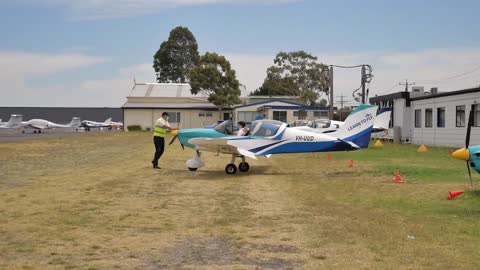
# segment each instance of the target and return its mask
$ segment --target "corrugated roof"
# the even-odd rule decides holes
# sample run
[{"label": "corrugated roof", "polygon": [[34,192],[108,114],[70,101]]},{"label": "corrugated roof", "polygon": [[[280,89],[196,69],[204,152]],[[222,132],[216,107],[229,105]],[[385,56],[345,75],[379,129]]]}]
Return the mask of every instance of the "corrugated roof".
[{"label": "corrugated roof", "polygon": [[[187,83],[181,84],[183,83],[135,83],[129,96],[132,97],[209,97],[204,93],[198,93],[197,95],[193,95],[190,90],[191,90],[191,85]],[[241,93],[241,97],[245,97],[247,94],[246,89],[242,84],[240,87]]]},{"label": "corrugated roof", "polygon": [[190,84],[156,83],[135,83],[130,96],[133,97],[207,97],[207,95],[200,93],[196,95],[191,94],[190,89],[191,89]]},{"label": "corrugated roof", "polygon": [[123,108],[218,108],[213,104],[208,102],[206,103],[161,103],[141,102],[128,102],[123,105]]}]

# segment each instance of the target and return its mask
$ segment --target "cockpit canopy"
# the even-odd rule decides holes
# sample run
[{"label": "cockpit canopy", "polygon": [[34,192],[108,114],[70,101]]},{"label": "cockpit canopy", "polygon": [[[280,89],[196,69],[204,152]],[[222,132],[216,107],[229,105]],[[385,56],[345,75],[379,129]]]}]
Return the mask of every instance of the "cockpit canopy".
[{"label": "cockpit canopy", "polygon": [[267,137],[275,135],[283,124],[283,122],[272,120],[259,120],[257,121],[253,121],[251,125],[250,132],[251,135],[261,137]]},{"label": "cockpit canopy", "polygon": [[312,122],[313,128],[329,128],[331,125],[331,120],[325,119],[318,119]]},{"label": "cockpit canopy", "polygon": [[235,129],[232,120],[227,120],[220,123],[215,124],[213,127],[217,132],[222,133],[228,135],[232,135]]},{"label": "cockpit canopy", "polygon": [[291,125],[290,123],[290,127],[296,127],[309,126],[311,122],[306,120],[295,120]]}]

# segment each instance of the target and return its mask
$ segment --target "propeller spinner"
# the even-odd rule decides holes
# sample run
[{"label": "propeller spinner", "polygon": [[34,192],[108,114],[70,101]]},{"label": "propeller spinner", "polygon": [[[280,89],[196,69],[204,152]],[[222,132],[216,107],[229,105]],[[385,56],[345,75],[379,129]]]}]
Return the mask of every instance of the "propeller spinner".
[{"label": "propeller spinner", "polygon": [[[178,134],[179,130],[177,128],[176,130],[172,130],[171,132],[171,136],[172,135],[174,136],[170,142],[169,141],[169,145],[173,144],[176,139],[178,138]],[[184,145],[181,143],[180,143],[182,147],[183,151],[184,149]]]}]

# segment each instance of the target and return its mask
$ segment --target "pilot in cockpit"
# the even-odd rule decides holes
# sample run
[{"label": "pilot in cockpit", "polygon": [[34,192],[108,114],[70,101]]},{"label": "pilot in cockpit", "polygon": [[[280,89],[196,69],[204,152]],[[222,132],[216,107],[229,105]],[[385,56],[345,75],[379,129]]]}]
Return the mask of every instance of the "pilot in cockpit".
[{"label": "pilot in cockpit", "polygon": [[240,121],[238,122],[239,128],[239,130],[237,132],[237,136],[248,136],[249,134],[249,130],[250,129],[246,128],[246,123],[244,121]]}]

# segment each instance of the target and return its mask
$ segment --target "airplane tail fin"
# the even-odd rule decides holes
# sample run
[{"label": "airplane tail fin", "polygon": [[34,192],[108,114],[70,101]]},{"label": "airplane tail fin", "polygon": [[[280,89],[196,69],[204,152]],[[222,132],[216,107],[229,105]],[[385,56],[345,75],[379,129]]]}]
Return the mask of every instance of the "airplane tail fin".
[{"label": "airplane tail fin", "polygon": [[80,117],[73,117],[69,125],[71,127],[72,127],[76,128],[81,126],[81,121]]},{"label": "airplane tail fin", "polygon": [[112,123],[112,118],[108,118],[108,119],[104,121],[104,124],[109,125]]},{"label": "airplane tail fin", "polygon": [[330,136],[337,137],[340,141],[345,142],[351,145],[355,148],[367,148],[370,141],[371,134],[375,120],[376,112],[378,107],[374,105],[362,104],[354,110],[350,114],[346,119],[343,125],[335,132],[328,134]]},{"label": "airplane tail fin", "polygon": [[9,120],[5,126],[8,127],[12,127],[12,128],[16,127],[20,127],[22,124],[22,122],[23,116],[21,115],[12,114]]},{"label": "airplane tail fin", "polygon": [[375,129],[381,130],[385,130],[389,129],[389,125],[391,117],[392,109],[393,108],[382,108],[379,112],[375,119],[374,128]]}]

